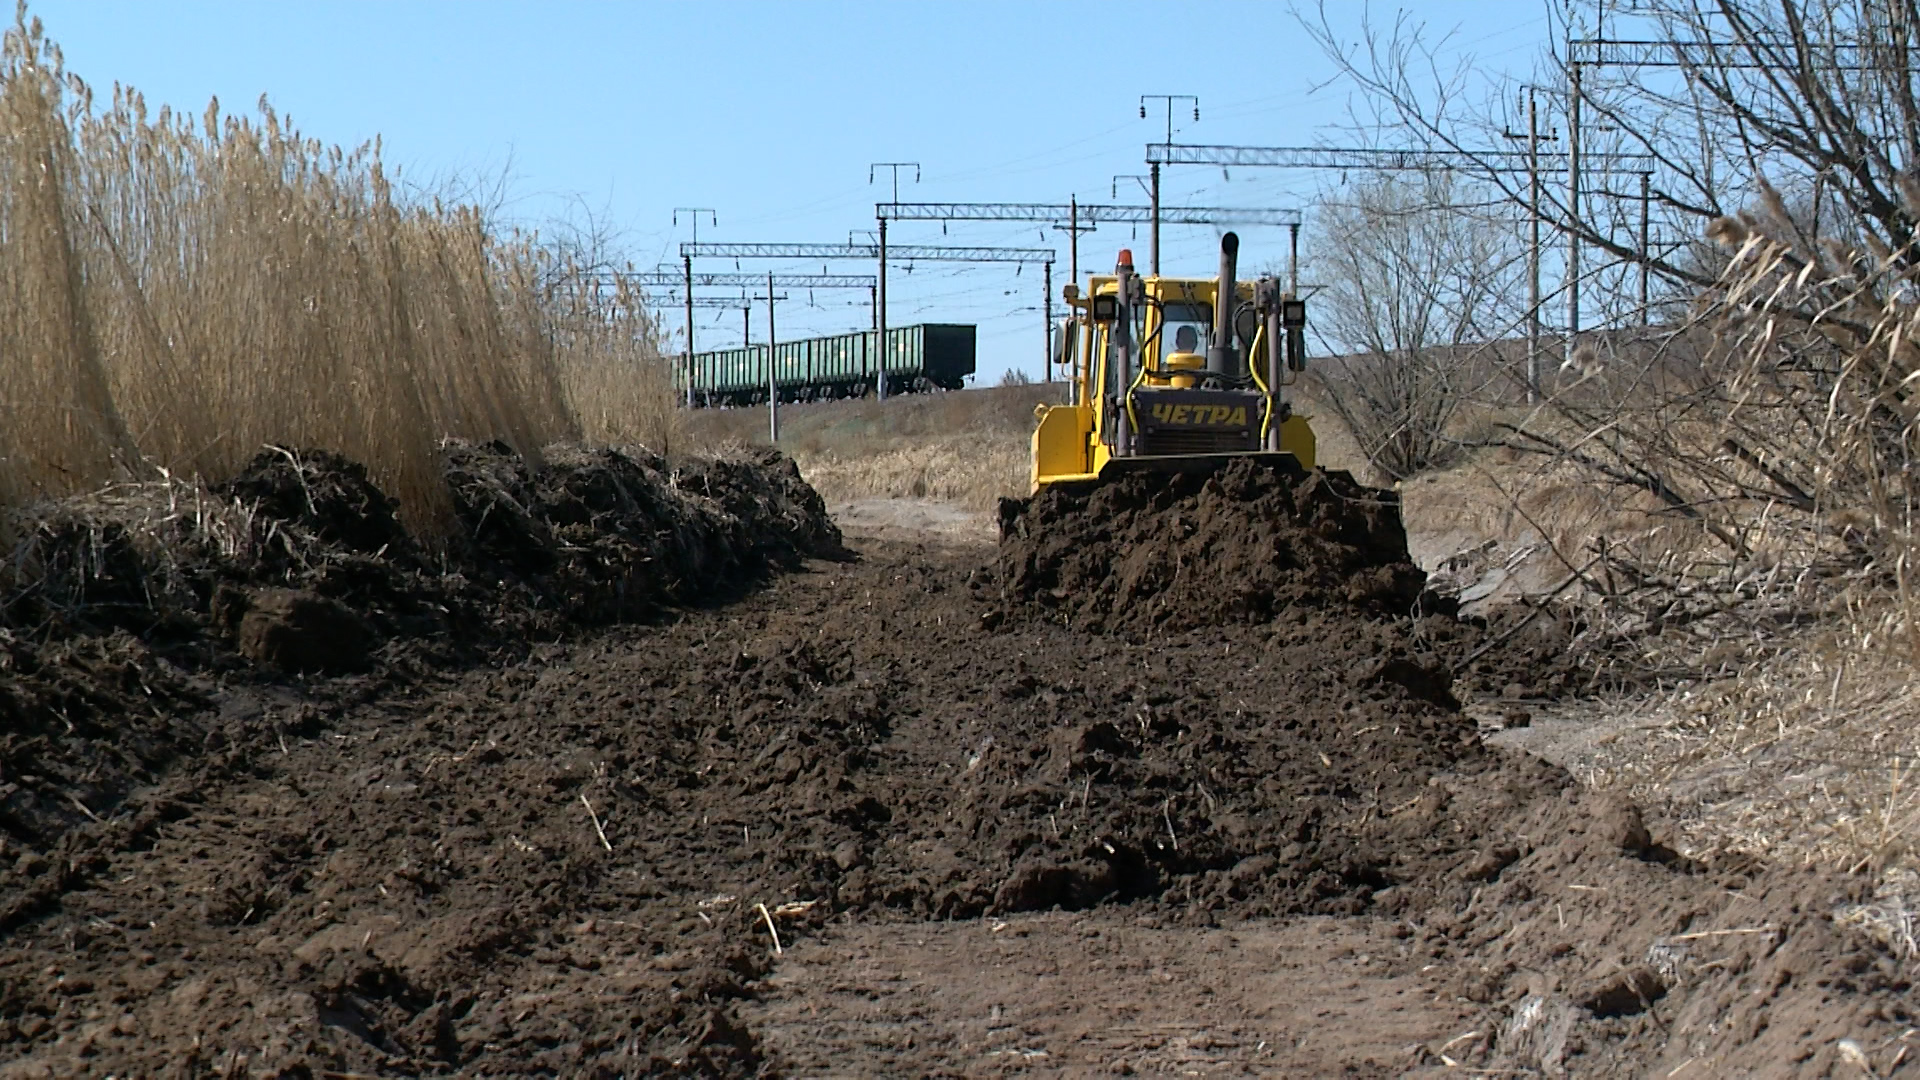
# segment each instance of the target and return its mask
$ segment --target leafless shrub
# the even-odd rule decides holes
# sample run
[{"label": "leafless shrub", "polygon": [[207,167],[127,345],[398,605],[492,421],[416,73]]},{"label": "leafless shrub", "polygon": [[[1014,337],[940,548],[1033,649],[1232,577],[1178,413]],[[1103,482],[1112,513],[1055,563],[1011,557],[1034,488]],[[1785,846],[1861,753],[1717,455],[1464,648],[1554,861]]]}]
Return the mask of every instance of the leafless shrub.
[{"label": "leafless shrub", "polygon": [[1517,291],[1518,236],[1509,226],[1480,217],[1462,205],[1463,187],[1445,173],[1372,175],[1327,197],[1308,254],[1310,271],[1327,286],[1315,299],[1314,327],[1331,357],[1317,365],[1316,382],[1331,408],[1359,441],[1371,464],[1395,481],[1452,461],[1460,448],[1454,425],[1464,403],[1485,397],[1489,375],[1480,347],[1497,334],[1499,321]]}]

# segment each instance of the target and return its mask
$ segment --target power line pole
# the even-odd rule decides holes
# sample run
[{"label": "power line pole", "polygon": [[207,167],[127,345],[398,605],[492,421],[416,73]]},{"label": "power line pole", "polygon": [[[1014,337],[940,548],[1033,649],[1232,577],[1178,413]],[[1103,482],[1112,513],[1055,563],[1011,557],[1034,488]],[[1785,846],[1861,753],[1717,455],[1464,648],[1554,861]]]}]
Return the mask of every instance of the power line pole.
[{"label": "power line pole", "polygon": [[[887,222],[882,217],[878,222],[878,282],[875,306],[880,355],[877,378],[878,399],[884,401],[887,395],[887,360],[890,354],[887,344],[888,323],[886,282],[887,262]],[[914,183],[920,181],[920,165],[916,162],[881,162],[870,164],[869,184],[873,184],[877,168],[890,169],[892,186],[892,201],[897,203],[900,169],[910,167],[914,169]]]},{"label": "power line pole", "polygon": [[1565,353],[1563,360],[1572,356],[1580,329],[1580,261],[1581,251],[1577,224],[1580,218],[1581,170],[1581,65],[1571,62],[1568,68],[1569,82],[1567,191],[1568,195],[1567,306],[1567,332],[1564,345]]},{"label": "power line pole", "polygon": [[[1150,166],[1150,197],[1153,209],[1151,228],[1150,255],[1151,273],[1157,277],[1160,273],[1160,226],[1159,207],[1161,200],[1161,163],[1153,162]],[[1168,95],[1148,94],[1140,97],[1140,118],[1147,118],[1146,103],[1150,100],[1164,101],[1166,108],[1165,144],[1171,144],[1174,131],[1172,118],[1175,101],[1191,101],[1193,106],[1193,120],[1198,123],[1200,116],[1200,105],[1198,96],[1188,95]]]},{"label": "power line pole", "polygon": [[[1135,181],[1144,194],[1149,198],[1151,206],[1157,181],[1157,171],[1156,176],[1152,178],[1145,175],[1131,174],[1115,174],[1110,181],[1110,196],[1118,199],[1118,182],[1123,179]],[[1133,239],[1137,241],[1137,229],[1131,233]]]},{"label": "power line pole", "polygon": [[1068,231],[1069,235],[1070,265],[1070,281],[1078,282],[1078,241],[1080,234],[1097,230],[1097,224],[1092,221],[1082,222],[1083,207],[1077,203],[1077,196],[1070,200],[1068,221],[1067,225],[1052,224],[1052,229]]},{"label": "power line pole", "polygon": [[1299,291],[1299,243],[1300,223],[1295,223],[1289,226],[1289,240],[1290,244],[1289,263],[1289,293],[1297,298]]},{"label": "power line pole", "polygon": [[[695,379],[693,369],[694,341],[694,317],[692,267],[691,259],[685,259],[686,313],[686,345],[683,372],[685,380],[685,403],[687,408],[693,408]],[[698,225],[701,214],[707,214],[717,229],[717,213],[711,208],[687,207],[676,207],[673,211],[673,224],[677,228],[680,213],[688,213],[691,219],[693,242],[698,243]]]},{"label": "power line pole", "polygon": [[777,371],[777,336],[775,322],[775,296],[774,275],[770,272],[767,277],[768,347],[769,428],[770,442],[776,445],[779,437],[778,402],[779,397]]},{"label": "power line pole", "polygon": [[1077,198],[1077,194],[1070,197],[1070,218],[1068,227],[1070,236],[1070,281],[1077,283],[1077,255],[1078,237],[1080,230]]},{"label": "power line pole", "polygon": [[[1539,146],[1542,141],[1551,141],[1552,136],[1542,136],[1539,129],[1537,98],[1539,88],[1530,84],[1525,87],[1528,130],[1524,137],[1527,144],[1528,204],[1530,223],[1530,236],[1528,258],[1529,293],[1527,344],[1526,393],[1528,404],[1536,403],[1541,395],[1543,376],[1543,360],[1541,344],[1541,231]],[[1517,133],[1509,131],[1505,133],[1509,138],[1524,138]],[[1643,173],[1643,184],[1647,175]]]},{"label": "power line pole", "polygon": [[1050,385],[1054,382],[1053,336],[1054,332],[1051,303],[1051,272],[1053,263],[1049,261],[1043,264],[1043,316],[1045,331],[1045,355],[1043,360],[1044,382]]},{"label": "power line pole", "polygon": [[888,330],[887,303],[887,222],[883,219],[878,222],[878,269],[875,314],[878,356],[876,383],[878,400],[884,402],[887,395],[887,363],[890,353],[887,340]]},{"label": "power line pole", "polygon": [[[1070,216],[1068,225],[1065,227],[1069,234],[1070,264],[1070,281],[1078,283],[1078,241],[1081,233],[1095,231],[1098,224],[1091,222],[1082,225],[1080,218],[1080,210],[1076,196],[1070,203]],[[1061,227],[1056,225],[1056,229]]]},{"label": "power line pole", "polygon": [[1538,124],[1537,88],[1528,86],[1528,110],[1529,198],[1530,220],[1529,360],[1527,390],[1529,405],[1538,402],[1542,389],[1544,363],[1541,348],[1541,318],[1540,309],[1542,301],[1541,270],[1541,192],[1538,148],[1541,137]]},{"label": "power line pole", "polygon": [[[878,313],[877,278],[875,285],[869,288],[869,298],[871,329],[878,331],[879,326]],[[874,238],[877,245],[877,232],[869,230],[855,230],[849,230],[849,244],[857,243],[855,236],[864,235]]]}]

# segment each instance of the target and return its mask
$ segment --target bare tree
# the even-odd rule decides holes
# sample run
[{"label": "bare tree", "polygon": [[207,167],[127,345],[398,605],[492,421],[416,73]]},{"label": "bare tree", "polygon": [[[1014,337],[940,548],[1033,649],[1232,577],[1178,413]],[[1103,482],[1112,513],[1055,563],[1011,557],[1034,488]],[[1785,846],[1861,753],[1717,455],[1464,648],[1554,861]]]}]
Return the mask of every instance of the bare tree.
[{"label": "bare tree", "polygon": [[1484,393],[1489,376],[1482,345],[1501,336],[1511,321],[1523,252],[1515,225],[1461,204],[1468,186],[1447,173],[1386,173],[1365,177],[1322,202],[1307,256],[1312,274],[1327,286],[1316,298],[1315,328],[1330,359],[1320,362],[1318,380],[1331,404],[1376,468],[1398,480],[1446,462],[1459,447],[1451,429],[1464,400]]},{"label": "bare tree", "polygon": [[[1618,276],[1644,265],[1662,286],[1664,325],[1630,343],[1615,335],[1567,348],[1561,382],[1538,410],[1503,422],[1504,442],[1554,463],[1572,463],[1699,527],[1737,565],[1790,548],[1809,563],[1902,567],[1911,560],[1920,364],[1907,331],[1920,283],[1914,240],[1920,216],[1920,100],[1914,58],[1920,39],[1920,5],[1912,0],[1643,0],[1627,25],[1567,27],[1532,80],[1557,107],[1562,152],[1577,110],[1587,198],[1574,205],[1562,154],[1540,210],[1549,228],[1598,255],[1582,281],[1615,317],[1636,306]],[[1514,209],[1528,206],[1528,178],[1510,169],[1517,85],[1481,82],[1468,59],[1450,67],[1423,28],[1407,20],[1366,27],[1352,49],[1321,9],[1302,21],[1365,94],[1370,130],[1379,141],[1445,150]],[[1617,164],[1626,153],[1647,170],[1655,240],[1644,244],[1629,220],[1634,195]]]},{"label": "bare tree", "polygon": [[[1732,215],[1768,196],[1768,186],[1803,200],[1807,213],[1793,215],[1809,248],[1828,238],[1885,255],[1909,247],[1917,218],[1902,191],[1920,165],[1920,88],[1916,88],[1914,58],[1920,47],[1920,5],[1913,0],[1641,0],[1626,24],[1617,13],[1602,39],[1591,24],[1560,25],[1565,37],[1545,52],[1530,83],[1542,91],[1558,141],[1543,157],[1552,174],[1543,189],[1542,216],[1552,231],[1598,253],[1604,264],[1583,278],[1644,264],[1675,296],[1715,288],[1719,269],[1691,243],[1714,218]],[[1295,10],[1302,26],[1365,94],[1358,126],[1382,143],[1448,151],[1519,211],[1528,208],[1529,177],[1514,168],[1512,132],[1525,130],[1520,81],[1486,81],[1469,57],[1446,61],[1448,40],[1402,14],[1388,24],[1364,20],[1356,46],[1322,1],[1312,11]],[[1566,157],[1574,112],[1578,111],[1584,196],[1576,209],[1570,198]],[[1637,225],[1639,172],[1648,171],[1652,242],[1642,244]],[[1813,297],[1793,314],[1808,320],[1825,306]]]}]

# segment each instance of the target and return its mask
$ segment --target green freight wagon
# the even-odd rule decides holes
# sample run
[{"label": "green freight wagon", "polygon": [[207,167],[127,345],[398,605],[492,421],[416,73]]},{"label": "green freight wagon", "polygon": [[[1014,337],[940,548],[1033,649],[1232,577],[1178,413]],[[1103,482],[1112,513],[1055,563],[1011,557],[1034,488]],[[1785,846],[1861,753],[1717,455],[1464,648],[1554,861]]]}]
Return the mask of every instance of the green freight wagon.
[{"label": "green freight wagon", "polygon": [[[780,343],[773,349],[771,381],[768,373],[769,351],[766,344],[703,352],[692,356],[693,401],[704,406],[765,404],[771,385],[777,386],[782,402],[819,400],[864,395],[875,392],[881,351],[878,331],[861,331],[838,335]],[[976,327],[957,324],[921,324],[887,330],[886,370],[888,394],[959,388],[975,370]]]}]

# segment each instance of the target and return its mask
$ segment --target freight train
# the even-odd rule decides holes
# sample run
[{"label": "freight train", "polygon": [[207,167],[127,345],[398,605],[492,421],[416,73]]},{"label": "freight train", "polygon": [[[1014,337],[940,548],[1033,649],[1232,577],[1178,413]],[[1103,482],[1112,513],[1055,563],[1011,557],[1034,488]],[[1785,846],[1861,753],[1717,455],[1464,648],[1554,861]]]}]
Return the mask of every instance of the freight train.
[{"label": "freight train", "polygon": [[[832,336],[778,343],[773,350],[774,372],[768,373],[769,350],[765,344],[695,353],[692,358],[692,400],[698,406],[734,406],[766,403],[771,385],[777,387],[782,403],[862,396],[875,392],[881,353],[878,331],[862,331]],[[975,372],[976,326],[960,324],[923,324],[888,329],[885,366],[888,394],[962,388],[965,378]]]}]

